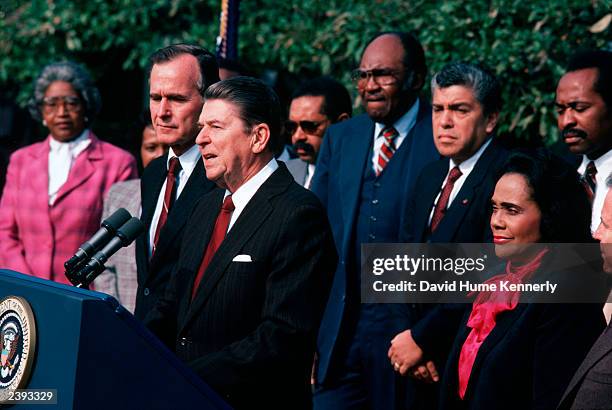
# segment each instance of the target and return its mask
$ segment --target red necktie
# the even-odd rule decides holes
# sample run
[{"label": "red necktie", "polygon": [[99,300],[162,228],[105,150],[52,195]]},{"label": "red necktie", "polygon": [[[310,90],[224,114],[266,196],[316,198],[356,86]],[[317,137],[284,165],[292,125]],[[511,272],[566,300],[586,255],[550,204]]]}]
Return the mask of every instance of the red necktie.
[{"label": "red necktie", "polygon": [[376,175],[379,176],[387,165],[390,160],[393,156],[396,150],[395,143],[395,139],[398,135],[398,133],[394,127],[389,127],[382,131],[385,139],[381,147],[378,159],[375,168]]},{"label": "red necktie", "polygon": [[221,209],[217,217],[212,235],[197,273],[192,291],[192,300],[195,298],[199,285],[207,268],[215,253],[221,244],[226,235],[232,213],[235,208],[230,194],[228,195],[223,202]]},{"label": "red necktie", "polygon": [[441,193],[437,203],[435,207],[430,226],[431,232],[435,231],[443,217],[446,211],[451,193],[453,188],[456,181],[462,174],[458,166],[454,166],[456,167],[452,168],[447,178],[446,183]]},{"label": "red necktie", "polygon": [[155,249],[157,246],[157,242],[159,239],[159,233],[166,223],[168,219],[168,214],[176,196],[176,191],[175,187],[176,183],[176,177],[181,170],[181,163],[177,157],[172,157],[170,160],[170,164],[168,167],[168,175],[166,178],[166,190],[164,193],[164,203],[161,214],[159,216],[159,221],[157,221],[157,228],[155,228],[155,236],[153,240],[153,251],[151,254],[155,253]]},{"label": "red necktie", "polygon": [[581,181],[583,185],[589,199],[592,204],[596,188],[596,178],[597,170],[595,165],[593,161],[590,161],[587,165],[585,172],[581,177]]},{"label": "red necktie", "polygon": [[158,221],[154,237],[153,254],[157,245],[160,233],[167,220],[168,214],[176,196],[176,191],[175,187],[176,183],[176,178],[181,169],[181,166],[178,157],[174,157],[170,159],[168,172],[166,182],[166,186],[162,210]]}]

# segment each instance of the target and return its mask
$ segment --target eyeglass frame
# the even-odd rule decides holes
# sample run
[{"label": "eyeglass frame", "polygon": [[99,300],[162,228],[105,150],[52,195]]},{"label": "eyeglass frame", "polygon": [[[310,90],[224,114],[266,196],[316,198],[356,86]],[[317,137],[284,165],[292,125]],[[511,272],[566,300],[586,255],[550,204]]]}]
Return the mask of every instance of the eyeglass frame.
[{"label": "eyeglass frame", "polygon": [[[300,121],[295,121],[287,120],[285,123],[285,129],[291,136],[296,132],[298,128],[301,128],[303,132],[309,135],[314,135],[318,131],[320,126],[327,120],[319,121],[320,122],[314,121],[310,121],[306,120]],[[307,125],[312,123],[312,126]]]},{"label": "eyeglass frame", "polygon": [[48,113],[56,113],[59,109],[61,100],[61,104],[67,112],[72,112],[70,113],[79,112],[83,107],[83,102],[81,98],[77,96],[57,96],[55,97],[47,97],[43,98],[41,102],[41,106],[44,111]]},{"label": "eyeglass frame", "polygon": [[[358,68],[351,71],[351,78],[358,86],[366,84],[370,77],[377,84],[382,86],[387,85],[393,84],[398,81],[397,75],[406,71],[405,69],[399,69],[397,70],[384,68],[380,68],[368,70],[363,70]],[[390,77],[388,81],[381,81],[380,77],[386,76]],[[365,77],[362,76],[365,74]]]}]

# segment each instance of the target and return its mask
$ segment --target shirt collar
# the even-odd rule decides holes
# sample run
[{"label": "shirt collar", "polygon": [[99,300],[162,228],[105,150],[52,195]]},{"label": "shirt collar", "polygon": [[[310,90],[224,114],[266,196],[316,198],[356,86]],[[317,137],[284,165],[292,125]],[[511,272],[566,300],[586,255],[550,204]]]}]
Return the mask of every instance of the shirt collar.
[{"label": "shirt collar", "polygon": [[187,174],[191,173],[197,164],[198,160],[201,158],[198,146],[194,145],[181,155],[179,156],[176,155],[171,146],[168,153],[166,168],[169,169],[169,163],[172,158],[178,157],[181,167]]},{"label": "shirt collar", "polygon": [[272,160],[252,177],[236,190],[233,194],[226,188],[224,198],[229,195],[232,194],[232,200],[236,209],[243,209],[261,186],[272,174],[278,167],[278,163],[274,157]]},{"label": "shirt collar", "polygon": [[[460,164],[458,166],[463,175],[469,174],[484,151],[490,144],[492,140],[492,137],[489,137],[487,141],[480,147],[478,151],[469,158]],[[457,164],[451,159],[449,162],[449,170],[457,166]]]},{"label": "shirt collar", "polygon": [[[593,161],[597,170],[599,175],[599,170],[603,170],[605,166],[609,164],[612,165],[612,150],[610,150],[595,160]],[[579,174],[584,174],[585,171],[588,164],[591,160],[585,155],[582,155],[582,162],[578,170]]]},{"label": "shirt collar", "polygon": [[87,144],[88,144],[90,140],[90,136],[89,129],[85,129],[78,137],[72,140],[66,142],[62,142],[57,140],[50,136],[49,142],[50,150],[52,151],[56,151],[63,147],[68,147],[70,151],[74,150],[77,146],[84,145],[86,140]]},{"label": "shirt collar", "polygon": [[[420,102],[419,98],[417,98],[410,109],[395,122],[393,126],[401,137],[405,137],[409,133],[416,122],[417,116],[419,109]],[[388,126],[381,123],[375,122],[375,138],[382,137],[382,131]]]}]

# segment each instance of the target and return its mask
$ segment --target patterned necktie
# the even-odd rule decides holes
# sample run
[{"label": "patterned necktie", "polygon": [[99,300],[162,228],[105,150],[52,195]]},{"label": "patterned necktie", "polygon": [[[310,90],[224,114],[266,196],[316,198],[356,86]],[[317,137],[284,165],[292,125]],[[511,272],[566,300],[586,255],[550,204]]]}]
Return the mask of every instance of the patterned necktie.
[{"label": "patterned necktie", "polygon": [[594,161],[590,161],[587,165],[585,172],[581,177],[581,180],[590,202],[592,203],[593,199],[596,189],[596,178],[597,170]]},{"label": "patterned necktie", "polygon": [[383,144],[381,147],[378,159],[375,168],[376,176],[379,176],[387,165],[393,156],[396,150],[395,143],[395,138],[399,135],[397,131],[394,127],[389,127],[384,129],[382,133],[384,140]]},{"label": "patterned necktie", "polygon": [[216,220],[211,238],[206,249],[195,279],[192,291],[192,301],[195,297],[200,283],[207,268],[215,253],[221,244],[226,235],[228,229],[232,214],[235,208],[230,194],[225,199]]},{"label": "patterned necktie", "polygon": [[446,183],[441,193],[437,203],[435,207],[430,226],[432,234],[438,226],[445,214],[448,204],[449,200],[454,184],[457,180],[462,174],[458,166],[454,166],[456,167],[452,168],[447,178]]},{"label": "patterned necktie", "polygon": [[176,182],[177,176],[181,169],[180,160],[176,157],[170,158],[169,168],[166,181],[166,186],[162,210],[157,225],[154,238],[153,254],[156,248],[161,230],[167,221],[167,218],[176,196]]}]

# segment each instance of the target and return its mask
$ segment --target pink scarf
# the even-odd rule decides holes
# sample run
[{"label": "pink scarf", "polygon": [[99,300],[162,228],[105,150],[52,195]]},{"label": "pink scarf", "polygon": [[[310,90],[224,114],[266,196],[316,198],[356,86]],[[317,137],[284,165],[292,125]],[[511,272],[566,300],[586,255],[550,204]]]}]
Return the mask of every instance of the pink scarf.
[{"label": "pink scarf", "polygon": [[[473,307],[468,320],[467,325],[471,330],[462,347],[460,354],[458,368],[458,393],[461,399],[464,399],[473,365],[479,349],[486,338],[492,331],[496,324],[496,318],[499,313],[512,310],[517,306],[520,296],[520,291],[511,292],[498,290],[494,292],[480,292],[473,303]],[[510,261],[506,265],[506,272],[489,279],[483,283],[498,283],[502,281],[507,281],[511,284],[519,284],[529,279],[539,267],[542,259],[549,249],[544,249],[536,255],[534,259],[524,265],[514,267]]]}]

